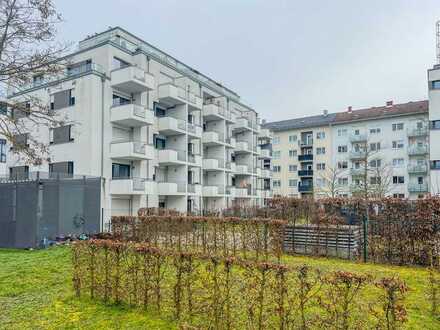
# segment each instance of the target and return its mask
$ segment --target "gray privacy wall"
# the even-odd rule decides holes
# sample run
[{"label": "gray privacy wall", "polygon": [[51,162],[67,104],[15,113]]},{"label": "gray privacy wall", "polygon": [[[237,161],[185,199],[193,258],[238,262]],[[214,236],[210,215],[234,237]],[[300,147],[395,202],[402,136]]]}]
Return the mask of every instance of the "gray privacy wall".
[{"label": "gray privacy wall", "polygon": [[83,233],[92,234],[100,231],[101,208],[100,203],[100,192],[101,178],[84,178],[74,177],[76,178],[50,179],[35,178],[24,181],[0,181],[0,247],[18,248],[39,247],[44,239],[55,240],[58,235],[79,235]]}]

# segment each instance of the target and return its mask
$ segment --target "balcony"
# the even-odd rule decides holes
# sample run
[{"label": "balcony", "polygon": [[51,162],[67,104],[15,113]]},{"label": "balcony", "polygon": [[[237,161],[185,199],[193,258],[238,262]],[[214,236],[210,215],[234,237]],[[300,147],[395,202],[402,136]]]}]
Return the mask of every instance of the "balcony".
[{"label": "balcony", "polygon": [[189,183],[187,186],[187,190],[188,194],[197,195],[202,195],[202,185],[197,183]]},{"label": "balcony", "polygon": [[299,146],[303,148],[310,147],[314,146],[313,145],[313,139],[311,138],[309,138],[305,140],[298,141]]},{"label": "balcony", "polygon": [[428,185],[427,183],[419,184],[415,184],[411,183],[408,185],[408,189],[410,193],[423,193],[428,192]]},{"label": "balcony", "polygon": [[313,170],[298,170],[298,176],[301,177],[309,177],[313,176]]},{"label": "balcony", "polygon": [[158,151],[158,162],[159,164],[164,166],[171,165],[185,165],[187,161],[187,151],[183,150],[163,149]]},{"label": "balcony", "polygon": [[411,174],[420,174],[427,173],[428,171],[428,167],[426,163],[422,164],[417,164],[418,163],[414,164],[409,164],[408,167],[408,173]]},{"label": "balcony", "polygon": [[366,152],[364,151],[358,150],[360,151],[350,151],[349,155],[350,159],[364,159],[366,156]]},{"label": "balcony", "polygon": [[154,113],[143,106],[131,103],[132,104],[127,104],[115,105],[111,107],[111,111],[110,120],[113,123],[128,127],[140,127],[154,124]]},{"label": "balcony", "polygon": [[202,139],[203,144],[207,146],[224,145],[224,139],[223,135],[217,132],[211,131],[207,132],[203,132]]},{"label": "balcony", "polygon": [[129,94],[134,93],[144,92],[155,88],[155,80],[154,76],[146,72],[142,69],[138,67],[134,66],[125,66],[125,67],[111,71],[111,87],[119,90]]},{"label": "balcony", "polygon": [[158,86],[158,98],[160,102],[168,105],[169,106],[173,106],[183,104],[187,103],[186,102],[186,93],[184,89],[175,85],[172,83],[166,83]]},{"label": "balcony", "polygon": [[192,137],[200,138],[202,137],[203,131],[202,127],[194,124],[192,123],[187,123],[187,125],[186,129],[188,134],[194,136]]},{"label": "balcony", "polygon": [[205,120],[206,121],[221,120],[225,120],[230,123],[235,123],[236,119],[234,114],[220,105],[221,104],[216,104],[215,101],[210,101],[212,102],[207,101],[209,102],[204,105],[203,106],[203,116]]},{"label": "balcony", "polygon": [[427,136],[429,133],[428,127],[421,127],[419,128],[408,128],[407,131],[407,136],[410,137],[420,137]]},{"label": "balcony", "polygon": [[141,195],[146,194],[146,180],[142,178],[132,178],[123,177],[119,178],[112,178],[110,182],[110,193],[113,195]]},{"label": "balcony", "polygon": [[183,134],[185,134],[187,129],[187,124],[185,120],[179,119],[167,116],[168,117],[162,117],[158,118],[158,130],[162,135],[169,136]]},{"label": "balcony", "polygon": [[225,190],[225,187],[222,185],[208,185],[210,184],[203,186],[203,191],[202,193],[203,197],[221,197],[226,194]]},{"label": "balcony", "polygon": [[151,160],[155,158],[155,154],[154,147],[144,142],[136,141],[116,141],[111,143],[110,148],[110,152],[111,158],[115,159],[138,160]]},{"label": "balcony", "polygon": [[236,154],[241,153],[251,153],[252,151],[250,147],[249,148],[249,143],[244,141],[238,141],[240,142],[236,142],[235,152]]},{"label": "balcony", "polygon": [[225,140],[226,147],[231,148],[235,148],[236,146],[236,139],[232,137],[227,138]]},{"label": "balcony", "polygon": [[298,186],[298,191],[304,193],[312,193],[313,191],[313,185],[311,184],[301,184],[301,182]]},{"label": "balcony", "polygon": [[427,145],[420,145],[422,146],[417,145],[413,145],[408,147],[408,155],[411,156],[415,156],[424,155],[428,154],[429,150]]},{"label": "balcony", "polygon": [[262,128],[261,130],[260,128],[259,136],[257,136],[261,139],[266,139],[271,140],[273,138],[273,134],[270,130],[266,128]]},{"label": "balcony", "polygon": [[235,172],[236,176],[239,175],[243,175],[248,176],[252,175],[252,174],[247,165],[236,165],[236,170]]},{"label": "balcony", "polygon": [[188,164],[189,166],[198,167],[202,167],[202,159],[201,155],[190,153],[188,153],[187,157]]},{"label": "balcony", "polygon": [[177,196],[182,195],[186,195],[187,187],[187,183],[185,182],[159,182],[158,185],[158,194],[160,195]]},{"label": "balcony", "polygon": [[229,162],[229,161],[225,163],[225,170],[229,172],[236,172],[236,166],[235,162]]},{"label": "balcony", "polygon": [[203,101],[201,97],[195,94],[188,91],[186,96],[187,104],[188,102],[189,111],[198,111],[203,109]]},{"label": "balcony", "polygon": [[351,143],[367,142],[367,135],[365,134],[351,134],[349,138]]},{"label": "balcony", "polygon": [[246,118],[242,117],[237,119],[235,124],[232,125],[233,131],[237,133],[240,132],[248,130],[251,130],[258,131],[258,124],[251,121]]},{"label": "balcony", "polygon": [[272,173],[271,170],[267,169],[262,169],[261,172],[261,177],[266,178],[270,178],[272,177]]},{"label": "balcony", "polygon": [[[251,187],[247,187],[243,188],[235,187],[234,192],[234,197],[239,198],[247,198],[252,197],[252,191]],[[256,196],[256,192],[255,190],[255,194]]]},{"label": "balcony", "polygon": [[361,176],[365,175],[365,169],[363,168],[351,168],[350,171],[351,176]]},{"label": "balcony", "polygon": [[271,159],[272,157],[272,151],[269,149],[261,149],[261,151],[258,157],[261,159]]},{"label": "balcony", "polygon": [[298,155],[298,161],[301,162],[309,162],[313,161],[313,154],[306,154],[304,155]]},{"label": "balcony", "polygon": [[223,171],[225,168],[225,164],[223,159],[217,159],[211,158],[209,159],[203,159],[203,170],[208,171]]}]

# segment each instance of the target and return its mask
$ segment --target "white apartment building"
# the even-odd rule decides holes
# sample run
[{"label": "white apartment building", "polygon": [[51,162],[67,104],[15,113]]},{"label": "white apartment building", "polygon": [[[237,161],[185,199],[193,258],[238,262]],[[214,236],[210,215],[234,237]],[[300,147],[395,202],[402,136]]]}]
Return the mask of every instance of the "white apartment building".
[{"label": "white apartment building", "polygon": [[[394,105],[388,101],[386,106],[355,110],[350,107],[344,112],[321,115],[265,124],[264,127],[274,131],[273,146],[273,177],[274,193],[286,196],[303,197],[318,197],[330,196],[332,191],[341,196],[350,196],[359,191],[367,163],[369,185],[374,186],[380,179],[385,195],[403,198],[417,198],[429,193],[429,150],[428,101],[421,101]],[[337,189],[331,191],[330,184]]]},{"label": "white apartment building", "polygon": [[431,193],[436,195],[440,194],[440,147],[435,144],[440,143],[440,65],[438,64],[428,71],[428,84],[429,102],[430,142],[430,176],[431,182],[430,189]]},{"label": "white apartment building", "polygon": [[[121,28],[117,27],[89,37],[80,42],[78,50],[69,56],[69,64],[64,74],[54,78],[35,76],[32,83],[10,92],[9,99],[25,103],[27,95],[34,95],[46,101],[60,118],[65,118],[66,126],[51,129],[29,125],[28,132],[42,141],[50,144],[50,158],[38,166],[24,164],[18,157],[8,156],[7,163],[11,178],[26,177],[30,171],[44,171],[56,175],[78,174],[102,177],[101,204],[104,221],[108,220],[110,215],[135,214],[140,207],[163,207],[185,212],[219,211],[236,203],[243,205],[263,205],[266,198],[270,198],[271,174],[261,170],[263,162],[270,168],[270,154],[260,154],[260,143],[269,150],[271,137],[269,130],[260,130],[258,113],[242,102],[236,93]],[[27,143],[27,134],[16,138],[17,143]]]}]

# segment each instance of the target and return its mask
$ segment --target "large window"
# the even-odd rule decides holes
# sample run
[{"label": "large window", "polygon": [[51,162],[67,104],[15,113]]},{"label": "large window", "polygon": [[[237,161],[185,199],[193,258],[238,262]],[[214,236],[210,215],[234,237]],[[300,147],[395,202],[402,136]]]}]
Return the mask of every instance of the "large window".
[{"label": "large window", "polygon": [[316,149],[316,153],[317,155],[324,154],[325,154],[325,147],[319,147]]},{"label": "large window", "polygon": [[404,184],[405,182],[404,176],[393,176],[393,184]]},{"label": "large window", "polygon": [[279,144],[280,142],[280,137],[278,136],[274,136],[272,142],[273,145]]},{"label": "large window", "polygon": [[289,165],[289,172],[296,172],[297,170],[297,165]]},{"label": "large window", "polygon": [[50,106],[51,110],[56,110],[64,108],[75,105],[76,100],[75,97],[75,90],[73,89],[67,89],[69,90],[65,90],[52,94],[51,97],[50,96],[51,100]]},{"label": "large window", "polygon": [[6,161],[6,140],[4,139],[0,139],[0,161],[1,163],[5,163]]},{"label": "large window", "polygon": [[72,125],[66,125],[68,126],[55,127],[57,128],[50,129],[49,133],[50,137],[50,144],[57,144],[70,142],[74,140],[72,133]]},{"label": "large window", "polygon": [[343,146],[338,146],[338,152],[341,153],[346,153],[348,151],[348,147],[345,145],[341,145]]},{"label": "large window", "polygon": [[273,159],[280,159],[281,155],[281,151],[273,151]]},{"label": "large window", "polygon": [[49,166],[49,174],[52,176],[70,177],[73,175],[74,171],[74,164],[71,160],[66,162],[62,162],[50,163]]},{"label": "large window", "polygon": [[289,157],[291,157],[292,158],[297,156],[297,150],[289,150]]},{"label": "large window", "polygon": [[293,143],[297,141],[297,135],[289,135],[289,143]]},{"label": "large window", "polygon": [[434,80],[436,81],[432,81],[431,84],[431,89],[440,89],[440,80]]},{"label": "large window", "polygon": [[440,120],[433,120],[435,121],[431,121],[431,126],[430,124],[431,129],[440,129]]},{"label": "large window", "polygon": [[404,148],[404,141],[402,140],[398,140],[396,141],[392,141],[392,148],[395,149],[400,149]]},{"label": "large window", "polygon": [[273,180],[273,187],[276,188],[280,188],[281,186],[281,181],[279,180]]},{"label": "large window", "polygon": [[295,179],[289,179],[289,187],[297,187],[298,183],[299,182]]},{"label": "large window", "polygon": [[402,123],[396,123],[392,124],[392,130],[395,131],[403,130],[404,126],[404,124]]},{"label": "large window", "polygon": [[281,166],[280,165],[276,165],[274,166],[273,167],[273,172],[277,173],[281,172]]},{"label": "large window", "polygon": [[130,178],[130,175],[131,169],[130,165],[124,164],[113,163],[112,166],[112,178],[115,179],[123,179]]}]

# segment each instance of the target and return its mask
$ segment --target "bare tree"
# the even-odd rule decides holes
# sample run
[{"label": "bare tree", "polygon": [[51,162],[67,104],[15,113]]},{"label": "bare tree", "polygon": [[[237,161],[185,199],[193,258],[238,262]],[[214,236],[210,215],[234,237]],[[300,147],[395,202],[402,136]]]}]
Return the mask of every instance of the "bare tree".
[{"label": "bare tree", "polygon": [[[62,20],[60,15],[57,11],[52,0],[0,0],[0,96],[3,100],[0,104],[0,134],[13,145],[12,152],[24,159],[26,163],[39,164],[48,152],[48,144],[40,141],[29,133],[29,127],[42,126],[55,127],[63,124],[63,120],[54,115],[47,100],[40,99],[37,95],[25,94],[11,98],[7,94],[14,90],[19,90],[21,86],[31,83],[40,83],[46,81],[55,75],[59,75],[64,69],[62,58],[69,45],[56,42],[56,26]],[[27,139],[20,138],[25,134]]]},{"label": "bare tree", "polygon": [[385,197],[390,190],[392,175],[391,167],[387,164],[383,164],[379,155],[381,148],[380,143],[371,143],[367,140],[355,144],[355,152],[359,155],[355,162],[358,166],[351,170],[358,172],[351,175],[356,177],[355,182],[351,188],[352,194],[361,197],[367,201],[371,198],[378,198]]},{"label": "bare tree", "polygon": [[342,192],[346,190],[345,186],[340,183],[339,180],[347,170],[342,168],[327,166],[326,170],[319,174],[322,181],[322,186],[317,188],[320,193],[325,193],[329,197],[333,198],[338,196]]}]

